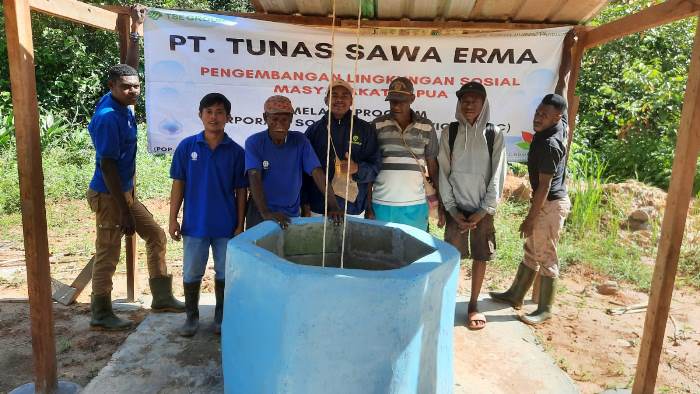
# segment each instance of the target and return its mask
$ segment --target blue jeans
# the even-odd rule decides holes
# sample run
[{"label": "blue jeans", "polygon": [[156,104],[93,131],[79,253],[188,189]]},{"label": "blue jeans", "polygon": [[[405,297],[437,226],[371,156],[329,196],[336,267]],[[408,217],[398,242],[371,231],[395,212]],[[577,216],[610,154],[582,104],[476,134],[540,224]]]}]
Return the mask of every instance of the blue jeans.
[{"label": "blue jeans", "polygon": [[215,274],[215,280],[223,281],[225,278],[225,268],[227,245],[230,238],[200,238],[187,236],[183,236],[183,281],[186,283],[195,283],[201,281],[206,269],[209,256],[209,248],[211,247],[213,254]]},{"label": "blue jeans", "polygon": [[415,205],[405,206],[392,206],[373,203],[372,204],[376,219],[381,221],[398,223],[412,226],[421,230],[427,231],[428,223],[429,208],[427,203],[423,203]]}]

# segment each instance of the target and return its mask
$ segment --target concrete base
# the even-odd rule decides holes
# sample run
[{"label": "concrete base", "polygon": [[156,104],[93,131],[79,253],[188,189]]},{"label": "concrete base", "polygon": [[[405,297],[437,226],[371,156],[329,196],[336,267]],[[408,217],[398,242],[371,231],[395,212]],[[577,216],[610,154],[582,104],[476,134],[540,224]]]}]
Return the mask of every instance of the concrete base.
[{"label": "concrete base", "polygon": [[[58,381],[57,388],[52,394],[75,394],[80,392],[82,388],[81,386],[75,383],[64,381]],[[23,385],[11,391],[9,394],[32,394],[36,393],[35,388],[35,383],[31,382]]]},{"label": "concrete base", "polygon": [[183,338],[177,334],[177,329],[185,322],[185,314],[165,313],[150,313],[113,356],[111,360],[87,386],[83,394],[152,393],[200,393],[205,394],[223,392],[223,380],[221,370],[220,338],[212,332],[213,311],[215,303],[214,294],[202,294],[200,300],[200,328],[193,338]]},{"label": "concrete base", "polygon": [[[191,339],[179,337],[174,331],[184,322],[184,314],[150,314],[130,336],[113,356],[111,361],[86,388],[84,393],[143,394],[170,393],[223,393],[219,338],[210,332],[208,325],[213,316],[214,294],[204,294],[200,303],[201,322],[200,331]],[[479,304],[488,321],[486,328],[480,331],[470,331],[465,327],[468,299],[459,296],[455,316],[454,339],[454,394],[509,393],[554,393],[571,394],[579,392],[573,381],[559,369],[552,358],[539,345],[531,328],[518,321],[512,309],[491,301],[486,295]]]}]

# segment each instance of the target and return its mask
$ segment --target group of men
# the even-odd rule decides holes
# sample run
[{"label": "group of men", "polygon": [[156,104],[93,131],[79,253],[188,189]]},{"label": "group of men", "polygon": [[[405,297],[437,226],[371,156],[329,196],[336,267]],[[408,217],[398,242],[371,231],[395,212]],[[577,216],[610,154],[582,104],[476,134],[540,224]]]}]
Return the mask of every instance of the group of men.
[{"label": "group of men", "polygon": [[[490,122],[490,107],[485,86],[471,81],[457,90],[456,120],[443,130],[439,141],[432,122],[413,111],[414,88],[410,79],[401,76],[391,81],[387,93],[388,113],[368,123],[352,113],[353,87],[344,80],[334,80],[328,87],[324,99],[329,111],[303,133],[290,130],[295,108],[287,96],[271,96],[264,102],[263,116],[268,128],[250,136],[242,149],[223,130],[231,120],[231,102],[221,93],[209,93],[200,100],[199,115],[204,129],[180,142],[173,156],[170,175],[173,180],[168,231],[173,240],[183,240],[183,269],[184,305],[172,296],[172,277],[168,275],[165,262],[165,233],[133,193],[136,144],[136,125],[132,106],[139,95],[138,56],[130,49],[126,65],[111,67],[108,77],[109,92],[100,101],[88,129],[96,150],[96,170],[87,195],[91,208],[96,214],[97,234],[93,283],[91,327],[116,331],[130,327],[131,323],[116,316],[111,309],[111,279],[119,258],[121,235],[137,233],[145,240],[154,311],[186,312],[186,320],[179,331],[182,336],[193,336],[199,328],[199,292],[211,248],[214,258],[216,303],[213,330],[219,334],[223,315],[224,277],[227,241],[247,229],[269,219],[286,229],[291,217],[325,215],[337,224],[343,220],[344,214],[409,225],[427,231],[430,195],[437,197],[438,226],[445,226],[445,240],[455,246],[464,258],[472,257],[472,285],[467,327],[474,330],[484,328],[487,319],[479,312],[477,302],[488,261],[494,257],[496,242],[494,219],[507,168],[504,133]],[[545,95],[534,116],[533,126],[536,133],[528,155],[529,177],[534,192],[529,212],[520,229],[525,241],[525,254],[512,286],[505,293],[490,293],[493,298],[519,308],[538,271],[543,277],[537,311],[521,317],[526,323],[537,324],[549,318],[558,268],[556,244],[570,205],[565,187],[566,141],[566,103],[559,94]],[[143,22],[145,8],[132,6],[132,40],[138,48],[137,26]],[[179,211],[184,204],[182,225],[179,220]]]}]

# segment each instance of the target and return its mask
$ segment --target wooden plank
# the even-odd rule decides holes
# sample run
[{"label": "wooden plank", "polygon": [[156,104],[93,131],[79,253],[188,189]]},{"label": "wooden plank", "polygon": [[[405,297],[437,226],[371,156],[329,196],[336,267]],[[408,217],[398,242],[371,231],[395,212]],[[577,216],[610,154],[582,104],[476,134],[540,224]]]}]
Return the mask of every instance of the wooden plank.
[{"label": "wooden plank", "polygon": [[513,21],[534,21],[541,20],[543,15],[546,16],[553,14],[556,7],[560,7],[559,0],[525,0],[519,10],[516,11],[513,15]]},{"label": "wooden plank", "polygon": [[93,256],[73,281],[71,285],[69,286],[57,281],[52,278],[53,290],[52,288],[53,293],[52,297],[55,301],[67,306],[72,304],[82,292],[91,280],[95,257]]},{"label": "wooden plank", "polygon": [[678,262],[692,190],[700,146],[700,20],[697,26],[687,83],[670,184],[661,230],[660,238],[651,288],[633,389],[633,394],[650,394],[654,392],[660,358],[665,338],[665,330],[670,308]]},{"label": "wooden plank", "polygon": [[14,116],[22,218],[30,313],[35,393],[53,393],[57,386],[57,373],[53,317],[51,293],[50,270],[42,163],[40,141],[39,122],[30,5],[28,0],[3,0],[10,78]]},{"label": "wooden plank", "polygon": [[31,10],[43,13],[63,19],[106,30],[116,31],[118,14],[100,7],[91,5],[75,0],[30,0]]},{"label": "wooden plank", "polygon": [[553,22],[566,23],[584,23],[599,11],[607,2],[606,0],[569,0],[566,4],[556,8],[558,10],[546,20]]},{"label": "wooden plank", "polygon": [[697,1],[683,0],[669,0],[663,3],[649,7],[639,12],[619,19],[590,30],[584,43],[585,48],[595,47],[616,39],[675,21],[696,15],[700,12],[700,6]]}]

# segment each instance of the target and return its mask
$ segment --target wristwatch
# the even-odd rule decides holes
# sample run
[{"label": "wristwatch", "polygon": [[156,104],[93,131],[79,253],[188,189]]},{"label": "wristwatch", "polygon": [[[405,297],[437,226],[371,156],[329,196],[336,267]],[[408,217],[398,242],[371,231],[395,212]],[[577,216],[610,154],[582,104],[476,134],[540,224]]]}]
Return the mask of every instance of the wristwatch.
[{"label": "wristwatch", "polygon": [[138,32],[131,32],[129,35],[131,41],[134,42],[138,42],[140,36]]}]

